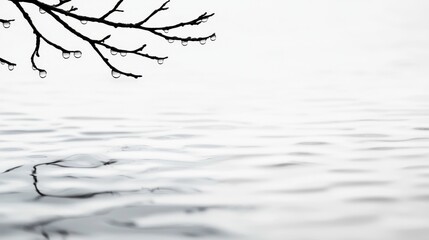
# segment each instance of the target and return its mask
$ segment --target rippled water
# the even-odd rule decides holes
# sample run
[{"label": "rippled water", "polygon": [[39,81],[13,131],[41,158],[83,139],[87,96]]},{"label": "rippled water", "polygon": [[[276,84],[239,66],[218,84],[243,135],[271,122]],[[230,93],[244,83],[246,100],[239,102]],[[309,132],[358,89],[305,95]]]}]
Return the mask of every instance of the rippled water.
[{"label": "rippled water", "polygon": [[[425,239],[429,231],[429,124],[429,95],[423,94],[414,96],[415,91],[408,90],[395,96],[376,101],[376,96],[346,93],[332,94],[330,87],[306,88],[296,87],[289,92],[298,91],[299,96],[276,94],[249,98],[239,104],[195,103],[168,101],[157,103],[145,102],[139,109],[134,102],[133,108],[121,113],[122,104],[132,104],[133,100],[115,99],[93,103],[87,98],[91,94],[81,94],[81,99],[74,99],[74,91],[50,93],[49,100],[59,96],[71,100],[58,103],[46,103],[44,88],[51,83],[36,83],[27,88],[37,93],[23,95],[20,91],[24,86],[11,84],[2,88],[0,168],[0,228],[4,239],[114,239],[121,237],[136,239],[143,236],[158,239],[226,239],[314,239],[321,234],[328,239],[410,239]],[[150,92],[149,88],[134,90],[126,88],[130,96]],[[98,91],[99,96],[112,96],[113,92]],[[188,98],[204,99],[199,95],[187,93]],[[96,109],[108,106],[102,111]]]},{"label": "rippled water", "polygon": [[[385,9],[385,1],[378,1],[369,8],[366,0],[355,4],[359,14],[373,8],[375,13],[364,19],[337,1],[325,1],[331,12],[325,13],[293,1],[286,1],[290,14],[272,14],[278,22],[262,20],[277,28],[266,32],[268,38],[243,41],[238,37],[248,34],[235,28],[219,27],[219,41],[200,55],[214,55],[218,52],[242,57],[238,59],[222,57],[209,60],[206,68],[194,68],[192,61],[174,62],[161,73],[152,74],[142,81],[97,79],[90,79],[91,72],[62,79],[53,78],[42,80],[1,72],[0,101],[0,239],[143,239],[276,239],[309,240],[318,239],[357,240],[402,239],[425,240],[429,234],[429,94],[428,76],[429,36],[422,7],[415,1],[406,8],[399,0]],[[220,22],[230,20],[257,24],[249,34],[265,31],[265,25],[250,16],[268,6],[275,12],[276,5],[258,5],[255,1],[241,21],[226,12],[242,9],[238,3],[219,8]],[[310,24],[285,20],[290,18],[305,21],[307,14],[292,15],[296,8],[309,10],[314,18]],[[275,36],[280,25],[291,31],[281,39]],[[263,41],[264,50],[255,49],[253,44]],[[347,15],[347,21],[337,21],[335,17]],[[345,29],[356,31],[351,37]]]}]

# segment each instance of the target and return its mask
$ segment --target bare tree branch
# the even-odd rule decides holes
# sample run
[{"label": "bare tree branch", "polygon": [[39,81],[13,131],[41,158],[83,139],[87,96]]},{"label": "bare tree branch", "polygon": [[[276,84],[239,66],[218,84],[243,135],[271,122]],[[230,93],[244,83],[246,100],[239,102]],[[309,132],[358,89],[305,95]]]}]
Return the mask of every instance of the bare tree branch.
[{"label": "bare tree branch", "polygon": [[31,57],[31,61],[33,69],[38,71],[40,76],[43,78],[46,77],[47,73],[46,70],[39,68],[35,62],[35,56],[40,57],[39,52],[40,44],[41,40],[39,36],[36,36],[36,44],[35,48]]},{"label": "bare tree branch", "polygon": [[[41,77],[46,76],[46,71],[38,67],[35,60],[39,55],[40,45],[42,40],[51,46],[61,51],[64,58],[69,58],[72,52],[76,57],[80,57],[82,53],[76,50],[72,51],[66,49],[62,46],[50,40],[40,32],[32,20],[30,16],[21,5],[23,3],[28,3],[38,7],[41,13],[47,13],[54,19],[75,36],[88,43],[111,70],[114,77],[122,75],[137,78],[141,77],[141,75],[128,72],[119,69],[109,62],[109,58],[104,55],[101,48],[110,50],[111,54],[115,55],[119,53],[123,56],[130,54],[158,61],[160,65],[169,57],[164,57],[143,53],[146,43],[136,49],[125,49],[106,43],[111,36],[110,34],[101,39],[96,39],[85,34],[73,27],[68,23],[68,19],[78,20],[83,24],[90,22],[114,28],[124,28],[145,31],[162,38],[171,43],[176,40],[181,41],[185,46],[190,42],[199,42],[204,45],[208,39],[215,40],[217,35],[214,33],[208,36],[198,37],[189,37],[167,35],[169,30],[187,26],[195,26],[207,21],[210,18],[214,16],[214,14],[205,13],[192,20],[170,25],[158,27],[148,27],[144,26],[148,21],[161,11],[165,11],[169,9],[167,5],[171,0],[165,2],[142,21],[135,23],[127,23],[107,20],[107,18],[116,12],[125,12],[119,9],[124,0],[119,0],[112,9],[100,17],[93,17],[73,13],[78,9],[72,5],[69,10],[60,8],[72,0],[60,0],[58,4],[50,5],[37,0],[9,0],[17,7],[31,27],[36,37],[36,45],[31,58],[32,68],[38,71]],[[0,20],[3,24],[10,25],[11,20]],[[12,63],[7,61],[1,61],[9,64],[9,66],[16,66]]]},{"label": "bare tree branch", "polygon": [[102,46],[112,51],[112,50],[117,52],[124,53],[131,53],[140,56],[156,60],[163,60],[168,57],[159,57],[141,53],[140,51],[143,50],[146,45],[137,49],[133,50],[128,50],[115,47],[105,43],[105,42],[111,35],[107,36],[100,40],[95,40],[90,38],[76,30],[58,16],[53,11],[47,10],[50,15],[65,28],[76,36],[89,43],[92,47],[102,59],[109,68],[113,71],[129,77],[139,78],[141,75],[130,73],[120,70],[114,66],[110,63],[108,58],[103,55],[97,46]]},{"label": "bare tree branch", "polygon": [[215,15],[213,14],[204,14],[200,16],[195,19],[190,21],[177,24],[166,27],[148,27],[142,26],[137,23],[130,23],[114,22],[104,19],[93,17],[79,15],[62,9],[56,8],[36,0],[13,0],[11,1],[29,2],[34,4],[38,6],[45,11],[49,9],[50,10],[81,21],[86,21],[95,23],[99,23],[116,28],[127,28],[147,31],[153,34],[163,38],[167,40],[177,40],[193,42],[197,42],[203,40],[207,40],[211,38],[216,35],[214,33],[209,36],[201,37],[186,37],[172,36],[168,36],[160,32],[160,30],[172,29],[185,26],[192,25],[198,25]]},{"label": "bare tree branch", "polygon": [[71,0],[59,0],[61,1],[57,4],[53,5],[53,7],[59,7],[69,2],[71,2]]},{"label": "bare tree branch", "polygon": [[0,23],[9,23],[16,20],[12,19],[0,19]]},{"label": "bare tree branch", "polygon": [[16,65],[16,64],[0,57],[0,64],[7,64],[9,70],[12,71]]},{"label": "bare tree branch", "polygon": [[125,0],[119,0],[116,5],[115,5],[113,9],[112,9],[100,18],[101,19],[105,19],[113,13],[116,12],[123,12],[123,10],[118,10],[118,8],[122,3]]},{"label": "bare tree branch", "polygon": [[42,39],[47,43],[57,49],[61,51],[63,53],[78,52],[80,51],[70,51],[55,43],[46,38],[44,35],[39,32],[28,13],[22,7],[19,2],[12,2],[14,3],[27,21],[33,30],[33,32],[36,36],[36,46],[34,51],[31,57],[31,61],[33,69],[38,71],[41,77],[45,77],[47,73],[45,69],[41,69],[36,65],[35,60],[35,56],[39,57],[40,40]]},{"label": "bare tree branch", "polygon": [[53,42],[48,39],[38,31],[31,18],[28,14],[18,2],[14,2],[14,3],[20,11],[29,24],[32,28],[35,35],[41,38],[47,43],[57,49],[63,52],[75,52],[66,49],[59,45]]},{"label": "bare tree branch", "polygon": [[142,25],[148,21],[159,12],[161,11],[168,10],[169,8],[165,6],[171,1],[169,0],[167,0],[162,6],[155,10],[145,19],[137,23],[137,25]]},{"label": "bare tree branch", "polygon": [[174,25],[162,27],[150,27],[147,29],[158,30],[169,30],[181,27],[196,25],[198,25],[205,21],[211,17],[215,15],[213,14],[215,13],[209,14],[207,12],[194,19],[186,22],[179,23]]}]

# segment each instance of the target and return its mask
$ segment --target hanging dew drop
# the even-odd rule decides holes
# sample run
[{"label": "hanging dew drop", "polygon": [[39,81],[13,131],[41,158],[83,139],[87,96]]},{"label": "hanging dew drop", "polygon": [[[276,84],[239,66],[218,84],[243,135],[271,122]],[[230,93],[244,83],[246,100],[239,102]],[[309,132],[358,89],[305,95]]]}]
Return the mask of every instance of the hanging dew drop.
[{"label": "hanging dew drop", "polygon": [[212,41],[216,41],[217,38],[216,35],[214,35],[210,37],[211,42]]},{"label": "hanging dew drop", "polygon": [[112,76],[117,79],[118,78],[122,75],[120,73],[113,70],[112,71]]},{"label": "hanging dew drop", "polygon": [[208,20],[208,18],[203,18],[202,21],[204,23],[206,23]]},{"label": "hanging dew drop", "polygon": [[123,57],[127,56],[127,52],[122,52],[119,54]]},{"label": "hanging dew drop", "polygon": [[69,59],[70,57],[70,52],[64,52],[63,51],[62,56],[64,59]]},{"label": "hanging dew drop", "polygon": [[11,24],[9,21],[5,21],[7,22],[3,22],[3,27],[5,28],[9,28]]},{"label": "hanging dew drop", "polygon": [[164,63],[164,59],[158,59],[158,64],[161,65]]},{"label": "hanging dew drop", "polygon": [[8,65],[8,69],[11,71],[13,71],[15,66],[11,64],[12,65]]},{"label": "hanging dew drop", "polygon": [[89,22],[87,20],[81,20],[81,24],[85,25]]},{"label": "hanging dew drop", "polygon": [[207,41],[205,40],[207,39],[204,39],[200,40],[200,43],[201,45],[205,45]]},{"label": "hanging dew drop", "polygon": [[4,62],[0,61],[0,64],[2,65],[6,64]]},{"label": "hanging dew drop", "polygon": [[40,72],[39,70],[39,74],[40,78],[46,78],[47,74],[48,73],[44,70],[41,70]]},{"label": "hanging dew drop", "polygon": [[185,46],[189,45],[188,44],[188,41],[182,41],[182,45]]},{"label": "hanging dew drop", "polygon": [[170,32],[168,31],[170,30],[166,29],[165,28],[164,33],[168,34]]},{"label": "hanging dew drop", "polygon": [[81,51],[78,51],[74,52],[74,57],[76,58],[80,58],[82,56],[82,52]]},{"label": "hanging dew drop", "polygon": [[111,55],[115,56],[116,54],[117,56],[118,52],[112,49],[111,50]]},{"label": "hanging dew drop", "polygon": [[40,8],[39,11],[41,14],[45,14],[46,12],[44,9]]},{"label": "hanging dew drop", "polygon": [[169,44],[170,43],[174,43],[174,40],[172,39],[168,39]]}]

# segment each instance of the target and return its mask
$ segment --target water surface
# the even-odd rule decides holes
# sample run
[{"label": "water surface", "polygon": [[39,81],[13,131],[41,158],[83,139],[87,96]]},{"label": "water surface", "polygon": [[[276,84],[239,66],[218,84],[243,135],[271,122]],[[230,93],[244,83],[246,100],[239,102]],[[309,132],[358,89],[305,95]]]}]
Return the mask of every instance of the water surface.
[{"label": "water surface", "polygon": [[[429,52],[426,4],[418,1],[377,1],[343,4],[337,1],[304,2],[284,1],[283,11],[275,0],[266,5],[250,0],[242,19],[236,19],[231,12],[242,10],[239,3],[217,6],[221,16],[218,45],[200,54],[218,56],[207,60],[207,67],[195,68],[192,61],[174,61],[161,72],[150,72],[142,81],[105,79],[98,67],[92,73],[40,80],[24,75],[3,75],[0,86],[0,228],[1,239],[142,239],[283,239],[310,240],[317,239],[380,240],[427,239],[429,232],[429,90],[427,67]],[[262,9],[276,12],[262,19],[251,18]],[[266,39],[255,37],[248,41],[239,38],[266,32]],[[242,28],[244,24],[253,24],[254,28]],[[233,29],[227,22],[242,26]],[[264,42],[264,48],[255,46]]]}]

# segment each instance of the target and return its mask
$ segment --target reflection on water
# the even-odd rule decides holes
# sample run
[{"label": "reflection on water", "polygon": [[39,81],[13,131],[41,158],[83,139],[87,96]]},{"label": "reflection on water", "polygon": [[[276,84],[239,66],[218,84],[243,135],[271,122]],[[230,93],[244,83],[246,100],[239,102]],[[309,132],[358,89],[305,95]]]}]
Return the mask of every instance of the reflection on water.
[{"label": "reflection on water", "polygon": [[[321,235],[328,239],[424,239],[429,232],[429,161],[429,141],[427,96],[412,89],[379,101],[375,95],[356,95],[345,98],[340,94],[332,94],[331,87],[293,87],[302,94],[291,96],[272,94],[275,90],[267,91],[254,99],[248,98],[238,105],[228,105],[223,102],[197,103],[166,101],[156,105],[135,103],[134,98],[89,104],[90,108],[72,106],[88,103],[89,94],[70,102],[51,103],[40,101],[38,107],[21,103],[16,89],[28,88],[28,83],[15,83],[3,88],[0,131],[0,203],[0,229],[4,238],[11,239],[115,239],[121,237],[132,239],[147,237],[154,239],[317,239]],[[45,92],[44,87],[52,83],[43,83],[26,97],[37,101]],[[123,104],[130,104],[130,112],[119,112]],[[98,94],[108,96],[115,90],[100,90]],[[128,95],[140,94],[142,89],[134,91],[127,88]],[[105,112],[93,110],[106,105],[111,106]],[[58,94],[75,94],[72,89]],[[261,103],[265,108],[254,108]],[[197,92],[196,99],[203,99]]]}]

